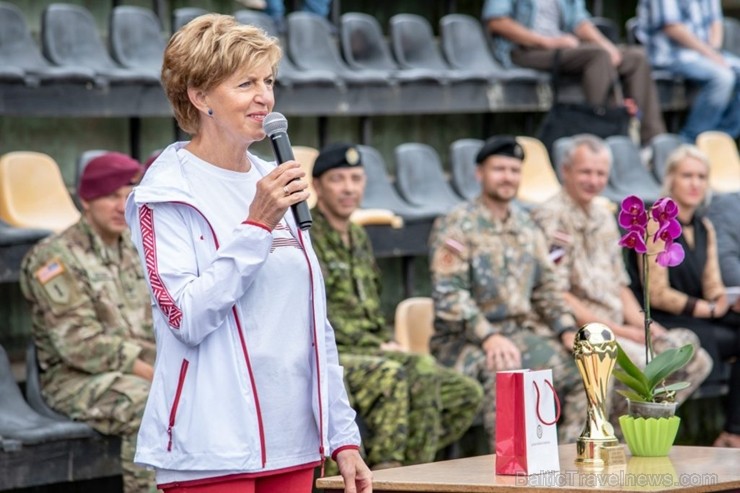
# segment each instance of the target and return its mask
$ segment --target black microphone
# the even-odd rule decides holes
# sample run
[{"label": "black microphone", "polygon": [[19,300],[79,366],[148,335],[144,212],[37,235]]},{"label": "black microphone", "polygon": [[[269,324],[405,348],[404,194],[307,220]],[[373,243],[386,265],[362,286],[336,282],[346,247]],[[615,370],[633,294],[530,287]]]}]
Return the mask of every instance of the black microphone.
[{"label": "black microphone", "polygon": [[[263,128],[271,142],[275,158],[278,164],[280,164],[294,159],[294,155],[292,149],[287,133],[288,123],[285,117],[281,113],[273,112],[264,117]],[[312,218],[306,201],[304,200],[291,206],[296,222],[301,230],[306,230],[310,228],[312,224]]]}]

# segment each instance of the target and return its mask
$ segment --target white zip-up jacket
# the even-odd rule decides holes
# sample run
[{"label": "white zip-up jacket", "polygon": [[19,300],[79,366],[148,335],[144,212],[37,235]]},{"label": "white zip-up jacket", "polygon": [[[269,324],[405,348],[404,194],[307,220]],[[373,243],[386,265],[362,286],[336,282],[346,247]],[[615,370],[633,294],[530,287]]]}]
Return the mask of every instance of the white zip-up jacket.
[{"label": "white zip-up jacket", "polygon": [[[361,439],[344,388],[333,332],[327,318],[323,278],[308,235],[297,228],[289,210],[285,217],[292,235],[302,244],[311,286],[312,300],[306,300],[313,326],[306,329],[311,334],[309,354],[298,360],[310,377],[299,385],[286,381],[269,383],[284,388],[287,402],[311,404],[315,426],[306,426],[305,436],[279,437],[271,443],[317,443],[316,450],[296,456],[289,450],[267,450],[260,393],[250,355],[250,333],[256,337],[274,333],[266,343],[274,345],[274,365],[280,365],[280,356],[300,342],[280,338],[280,327],[270,327],[250,315],[249,307],[268,307],[275,310],[295,310],[303,304],[280,299],[280,294],[260,289],[260,273],[270,254],[273,236],[264,226],[246,223],[236,225],[230,239],[222,244],[189,188],[177,150],[186,144],[177,142],[165,149],[127,200],[125,215],[149,281],[157,346],[155,373],[138,437],[135,462],[163,469],[182,471],[245,471],[279,470],[318,461],[344,448],[358,448]],[[249,154],[250,160],[264,176],[275,166]],[[277,282],[297,283],[294,273],[281,272]],[[259,368],[264,375],[273,368]]]}]

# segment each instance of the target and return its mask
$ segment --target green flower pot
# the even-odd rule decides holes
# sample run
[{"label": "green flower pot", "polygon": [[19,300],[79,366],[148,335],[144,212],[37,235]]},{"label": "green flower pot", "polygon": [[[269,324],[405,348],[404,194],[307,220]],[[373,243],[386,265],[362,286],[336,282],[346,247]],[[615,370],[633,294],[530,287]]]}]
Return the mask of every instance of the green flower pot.
[{"label": "green flower pot", "polygon": [[668,418],[635,418],[626,414],[618,418],[626,442],[633,456],[642,457],[660,457],[667,456],[674,442],[680,422],[680,418],[675,416]]}]

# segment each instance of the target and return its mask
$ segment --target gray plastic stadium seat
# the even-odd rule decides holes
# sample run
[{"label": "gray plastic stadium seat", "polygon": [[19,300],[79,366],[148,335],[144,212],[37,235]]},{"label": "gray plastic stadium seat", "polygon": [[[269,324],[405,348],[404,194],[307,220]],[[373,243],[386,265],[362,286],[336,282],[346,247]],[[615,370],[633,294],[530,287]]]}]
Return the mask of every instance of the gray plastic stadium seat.
[{"label": "gray plastic stadium seat", "polygon": [[684,143],[679,135],[667,133],[655,136],[651,141],[652,155],[652,171],[654,176],[659,183],[662,183],[665,169],[666,161],[671,152]]},{"label": "gray plastic stadium seat", "polygon": [[41,239],[51,234],[52,232],[48,230],[25,228],[20,228],[12,226],[1,220],[0,221],[0,248],[20,244],[27,244],[32,245]]},{"label": "gray plastic stadium seat", "polygon": [[723,20],[723,43],[722,48],[740,57],[740,20],[726,16]]},{"label": "gray plastic stadium seat", "polygon": [[635,17],[630,17],[625,23],[625,27],[626,37],[628,44],[633,45],[642,43],[637,39],[638,19]]},{"label": "gray plastic stadium seat", "polygon": [[16,67],[12,67],[0,66],[0,82],[15,82],[24,83],[26,82],[25,73],[22,69]]},{"label": "gray plastic stadium seat", "polygon": [[68,67],[87,67],[106,80],[111,84],[159,84],[159,78],[143,70],[126,69],[116,64],[111,58],[98,33],[94,19],[90,11],[81,6],[68,4],[51,4],[43,11],[41,29],[42,47],[44,55],[55,64]]},{"label": "gray plastic stadium seat", "polygon": [[612,169],[609,178],[609,182],[620,195],[619,201],[629,195],[635,195],[648,203],[655,202],[661,195],[661,186],[643,164],[640,158],[639,150],[629,137],[623,136],[611,136],[605,140],[610,147],[613,155]]},{"label": "gray plastic stadium seat", "polygon": [[[278,66],[277,83],[288,87],[296,85],[343,85],[338,79],[335,74],[329,71],[316,69],[304,70],[299,70],[288,57],[288,53],[284,52]],[[272,36],[280,38],[281,46],[285,47],[286,43],[278,31],[273,19],[266,13],[243,9],[235,12],[234,15],[238,22],[262,28],[267,33]]]},{"label": "gray plastic stadium seat", "polygon": [[449,150],[451,166],[452,186],[463,199],[470,200],[481,194],[481,186],[475,175],[475,169],[477,165],[475,161],[475,157],[484,144],[484,140],[467,138],[457,140],[452,143]]},{"label": "gray plastic stadium seat", "polygon": [[75,191],[79,183],[80,178],[85,168],[90,161],[95,158],[111,151],[107,150],[97,149],[92,150],[87,150],[82,152],[77,161],[75,177]]},{"label": "gray plastic stadium seat", "polygon": [[[265,13],[246,9],[242,9],[234,12],[234,16],[239,23],[253,26],[261,28],[268,34],[275,37],[279,37],[277,27],[272,17]],[[283,40],[281,40],[282,45]]]},{"label": "gray plastic stadium seat", "polygon": [[342,15],[340,26],[340,37],[342,52],[347,63],[353,69],[366,69],[384,71],[390,73],[392,78],[401,83],[409,82],[428,81],[439,82],[439,77],[436,71],[424,69],[401,69],[393,58],[379,23],[375,17],[362,13],[347,13]]},{"label": "gray plastic stadium seat", "polygon": [[414,14],[396,14],[390,20],[390,28],[391,42],[394,55],[402,68],[409,68],[433,70],[438,72],[440,76],[453,82],[468,81],[480,81],[487,82],[491,78],[490,74],[480,68],[460,70],[452,69],[443,58],[436,41],[430,23],[424,18]]},{"label": "gray plastic stadium seat", "polygon": [[384,86],[389,85],[389,72],[379,70],[351,70],[342,59],[329,23],[326,19],[317,15],[305,12],[293,12],[287,16],[288,36],[288,52],[290,57],[299,69],[305,70],[320,69],[334,73],[339,78],[349,85],[367,85]]},{"label": "gray plastic stadium seat", "polygon": [[31,445],[69,439],[87,437],[94,435],[93,429],[86,424],[67,420],[63,421],[44,416],[34,411],[25,401],[11,371],[10,364],[4,348],[0,345],[0,396],[0,436],[4,439],[11,439],[20,441],[24,445]]},{"label": "gray plastic stadium seat", "polygon": [[508,81],[539,81],[548,79],[547,74],[535,70],[517,67],[505,69],[496,61],[490,49],[486,35],[483,30],[479,20],[468,15],[458,14],[449,14],[440,19],[440,34],[442,51],[449,63],[454,69],[483,72],[493,79]]},{"label": "gray plastic stadium seat", "polygon": [[361,205],[363,209],[387,209],[402,217],[406,221],[430,219],[438,215],[435,211],[413,206],[402,199],[392,184],[387,172],[386,164],[380,153],[374,147],[359,145],[359,149],[367,179],[365,192]]},{"label": "gray plastic stadium seat", "polygon": [[109,27],[109,40],[111,53],[116,61],[126,68],[151,72],[156,78],[160,77],[165,44],[160,20],[152,10],[133,6],[117,6],[111,12]]},{"label": "gray plastic stadium seat", "polygon": [[95,72],[89,68],[81,67],[54,67],[42,56],[38,47],[32,37],[25,19],[19,8],[12,4],[5,2],[0,2],[0,80],[22,82],[30,86],[58,82],[71,82],[90,83],[95,81]]},{"label": "gray plastic stadium seat", "polygon": [[12,226],[1,220],[0,221],[0,282],[17,282],[20,266],[23,258],[26,254],[38,241],[52,233],[51,231],[41,229],[21,228]]},{"label": "gray plastic stadium seat", "polygon": [[40,381],[36,347],[32,340],[28,345],[26,351],[26,375],[25,394],[26,400],[32,409],[42,415],[57,420],[64,421],[68,421],[67,417],[53,410],[46,402],[42,394]]},{"label": "gray plastic stadium seat", "polygon": [[618,44],[621,42],[620,38],[619,29],[616,24],[612,19],[604,17],[592,17],[590,20],[594,25],[602,34],[614,44]]},{"label": "gray plastic stadium seat", "polygon": [[445,177],[439,156],[435,149],[428,145],[419,143],[406,143],[395,147],[396,173],[396,186],[402,198],[413,205],[419,206],[444,214],[462,201],[453,191]]},{"label": "gray plastic stadium seat", "polygon": [[173,10],[171,16],[171,28],[173,33],[177,31],[190,21],[202,15],[209,13],[209,11],[205,9],[196,7],[181,7]]},{"label": "gray plastic stadium seat", "polygon": [[560,164],[564,158],[564,155],[567,147],[570,143],[572,141],[572,137],[562,137],[553,142],[552,157],[552,164],[555,170],[559,180],[562,184],[562,178],[560,175]]}]

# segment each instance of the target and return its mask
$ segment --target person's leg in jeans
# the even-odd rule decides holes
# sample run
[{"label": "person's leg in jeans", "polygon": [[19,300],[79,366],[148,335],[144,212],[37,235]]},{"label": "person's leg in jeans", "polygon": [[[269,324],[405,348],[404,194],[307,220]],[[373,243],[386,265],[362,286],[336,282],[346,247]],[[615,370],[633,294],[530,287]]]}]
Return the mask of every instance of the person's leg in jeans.
[{"label": "person's leg in jeans", "polygon": [[319,15],[323,17],[328,17],[330,10],[331,0],[303,0],[303,10],[309,12]]},{"label": "person's leg in jeans", "polygon": [[727,107],[717,130],[727,133],[736,139],[740,136],[740,58],[727,52],[722,54],[730,64],[735,74],[735,84],[734,93],[730,102]]},{"label": "person's leg in jeans", "polygon": [[683,128],[680,132],[681,137],[690,142],[695,141],[697,135],[704,131],[719,129],[727,108],[731,101],[736,84],[736,77],[734,72],[731,68],[721,66],[705,58],[698,57],[687,63],[677,62],[668,67],[672,72],[688,80],[701,84],[700,89],[693,102]]},{"label": "person's leg in jeans", "polygon": [[619,46],[622,57],[622,61],[617,69],[624,83],[625,95],[633,98],[642,114],[640,130],[640,137],[643,145],[647,145],[653,137],[666,131],[660,108],[657,89],[651,75],[651,68],[648,62],[643,49],[639,47],[627,47]]},{"label": "person's leg in jeans", "polygon": [[[584,44],[578,47],[560,50],[560,73],[580,75],[586,100],[592,105],[602,105],[606,99],[613,80],[617,77],[617,72],[611,61],[609,54],[601,48],[593,44]],[[523,67],[546,71],[550,71],[553,63],[554,50],[517,48],[511,52],[512,61],[516,64]]]}]

